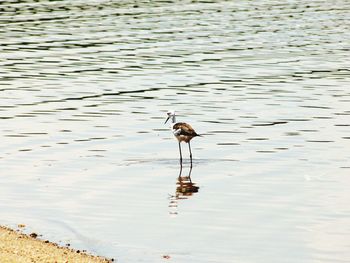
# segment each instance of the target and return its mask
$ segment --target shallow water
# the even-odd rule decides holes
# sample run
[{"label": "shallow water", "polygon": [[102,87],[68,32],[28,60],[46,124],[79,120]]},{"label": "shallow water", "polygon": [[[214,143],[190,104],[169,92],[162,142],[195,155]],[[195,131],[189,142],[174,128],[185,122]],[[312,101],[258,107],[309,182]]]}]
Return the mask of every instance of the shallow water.
[{"label": "shallow water", "polygon": [[[116,1],[5,1],[0,3],[0,127],[1,147],[0,224],[15,225],[22,222],[45,238],[125,262],[350,262],[350,211],[349,207],[350,167],[350,123],[349,2],[305,1],[298,0],[285,3],[278,1],[155,1],[150,2]],[[165,123],[165,111],[171,108],[177,111],[179,121],[189,122],[203,137],[192,139],[193,169],[189,167],[187,145],[182,147],[186,159],[182,171],[179,165],[177,144]]]}]

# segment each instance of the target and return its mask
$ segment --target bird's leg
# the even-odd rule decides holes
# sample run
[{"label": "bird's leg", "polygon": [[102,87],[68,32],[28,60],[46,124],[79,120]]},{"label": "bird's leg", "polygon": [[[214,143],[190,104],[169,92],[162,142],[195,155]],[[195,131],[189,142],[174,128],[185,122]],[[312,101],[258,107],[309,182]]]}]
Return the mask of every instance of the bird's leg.
[{"label": "bird's leg", "polygon": [[181,179],[182,171],[182,165],[180,165],[180,170],[178,178]]},{"label": "bird's leg", "polygon": [[190,141],[188,142],[189,148],[190,156],[191,168],[192,166],[192,154],[191,150]]},{"label": "bird's leg", "polygon": [[192,154],[191,150],[190,141],[188,142],[189,148],[190,158],[192,161]]},{"label": "bird's leg", "polygon": [[191,178],[192,166],[192,162],[191,164],[188,176],[190,183],[192,183]]},{"label": "bird's leg", "polygon": [[180,163],[182,166],[182,158],[181,145],[179,141],[179,145],[180,159]]}]

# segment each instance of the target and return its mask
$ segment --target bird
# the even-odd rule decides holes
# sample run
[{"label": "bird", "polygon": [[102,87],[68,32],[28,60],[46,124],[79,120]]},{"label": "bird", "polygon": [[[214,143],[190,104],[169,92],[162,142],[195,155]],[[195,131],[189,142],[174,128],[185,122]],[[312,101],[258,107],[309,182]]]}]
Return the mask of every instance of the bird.
[{"label": "bird", "polygon": [[190,156],[191,165],[192,167],[192,154],[190,141],[195,137],[200,136],[202,135],[197,134],[195,130],[192,127],[192,126],[187,123],[181,122],[176,122],[176,118],[175,111],[170,109],[167,113],[167,118],[164,124],[166,124],[167,123],[169,119],[171,119],[172,125],[172,131],[174,135],[178,141],[180,156],[180,164],[182,164],[182,159],[181,142],[185,142],[188,143]]}]

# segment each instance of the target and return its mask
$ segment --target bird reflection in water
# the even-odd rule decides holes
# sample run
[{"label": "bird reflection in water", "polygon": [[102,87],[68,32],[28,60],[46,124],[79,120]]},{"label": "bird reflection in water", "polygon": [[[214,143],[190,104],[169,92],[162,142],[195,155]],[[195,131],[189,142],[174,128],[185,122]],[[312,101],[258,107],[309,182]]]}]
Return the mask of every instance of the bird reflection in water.
[{"label": "bird reflection in water", "polygon": [[191,179],[192,165],[189,169],[188,175],[186,176],[182,176],[182,172],[183,168],[181,164],[179,175],[177,179],[176,186],[176,190],[175,195],[169,195],[169,199],[170,201],[169,205],[170,211],[169,213],[172,215],[176,215],[178,214],[177,210],[178,204],[178,200],[188,199],[191,196],[199,191],[199,187],[195,185],[195,184]]}]

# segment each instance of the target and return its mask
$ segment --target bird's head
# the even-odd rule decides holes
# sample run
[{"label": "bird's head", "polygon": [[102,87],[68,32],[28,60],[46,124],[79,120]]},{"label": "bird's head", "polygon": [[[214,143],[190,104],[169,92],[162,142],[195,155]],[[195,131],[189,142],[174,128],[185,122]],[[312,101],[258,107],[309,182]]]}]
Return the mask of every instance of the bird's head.
[{"label": "bird's head", "polygon": [[171,118],[173,118],[173,122],[175,118],[175,111],[173,110],[169,110],[167,113],[167,118],[164,124],[168,122],[167,121]]}]

